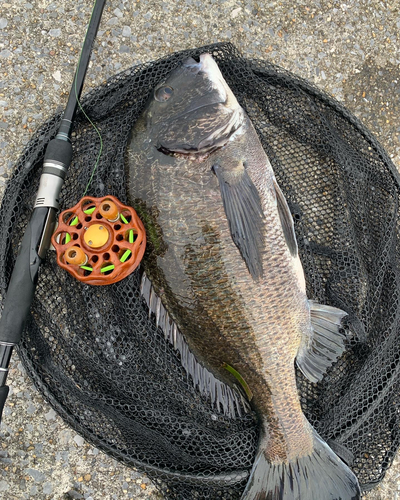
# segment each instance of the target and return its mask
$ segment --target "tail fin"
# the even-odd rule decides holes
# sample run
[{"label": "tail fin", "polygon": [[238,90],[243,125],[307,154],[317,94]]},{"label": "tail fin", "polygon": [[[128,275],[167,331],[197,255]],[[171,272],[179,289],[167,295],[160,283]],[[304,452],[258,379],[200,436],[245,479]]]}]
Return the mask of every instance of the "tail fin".
[{"label": "tail fin", "polygon": [[358,500],[362,497],[357,478],[353,473],[338,457],[324,441],[314,431],[314,451],[311,455],[299,458],[290,463],[269,463],[265,457],[263,449],[259,449],[249,480],[240,500]]}]

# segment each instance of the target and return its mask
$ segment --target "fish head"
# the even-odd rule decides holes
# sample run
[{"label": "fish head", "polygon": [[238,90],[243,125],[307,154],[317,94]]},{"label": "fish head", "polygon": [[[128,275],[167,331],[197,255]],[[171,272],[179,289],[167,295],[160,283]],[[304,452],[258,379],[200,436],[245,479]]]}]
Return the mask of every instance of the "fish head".
[{"label": "fish head", "polygon": [[202,54],[198,63],[192,58],[187,59],[176,69],[171,72],[167,79],[157,85],[150,100],[146,114],[147,130],[153,138],[157,149],[166,154],[185,155],[203,158],[224,145],[243,123],[244,113],[225,80],[216,62],[210,54]]}]

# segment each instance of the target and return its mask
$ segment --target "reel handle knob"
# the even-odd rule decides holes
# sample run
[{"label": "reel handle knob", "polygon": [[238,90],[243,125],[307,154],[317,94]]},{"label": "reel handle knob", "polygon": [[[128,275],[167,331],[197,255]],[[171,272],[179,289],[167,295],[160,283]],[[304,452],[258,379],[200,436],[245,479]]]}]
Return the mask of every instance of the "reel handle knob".
[{"label": "reel handle knob", "polygon": [[88,257],[80,247],[76,246],[72,246],[65,252],[65,256],[64,257],[67,263],[71,265],[79,266],[84,265],[88,262]]},{"label": "reel handle knob", "polygon": [[118,220],[119,216],[120,215],[117,207],[115,203],[110,200],[106,200],[100,204],[99,211],[102,216],[103,217],[111,222],[114,222]]}]

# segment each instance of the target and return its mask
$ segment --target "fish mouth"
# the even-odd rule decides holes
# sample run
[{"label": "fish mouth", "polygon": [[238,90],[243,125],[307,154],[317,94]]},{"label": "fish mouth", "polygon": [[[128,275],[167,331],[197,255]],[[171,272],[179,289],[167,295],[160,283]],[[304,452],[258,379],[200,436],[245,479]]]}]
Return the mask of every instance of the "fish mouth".
[{"label": "fish mouth", "polygon": [[219,94],[219,101],[217,102],[223,103],[227,106],[231,104],[228,101],[231,94],[234,100],[233,104],[237,105],[237,102],[229,88],[217,64],[213,58],[208,52],[200,55],[198,63],[192,58],[187,59],[182,65],[184,67],[189,69],[193,72],[203,73],[213,85],[213,87]]}]

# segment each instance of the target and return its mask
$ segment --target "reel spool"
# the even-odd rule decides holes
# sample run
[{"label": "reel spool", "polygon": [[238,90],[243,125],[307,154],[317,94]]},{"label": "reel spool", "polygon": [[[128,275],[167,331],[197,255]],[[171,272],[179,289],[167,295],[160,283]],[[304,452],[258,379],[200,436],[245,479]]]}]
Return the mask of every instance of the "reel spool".
[{"label": "reel spool", "polygon": [[107,196],[102,198],[84,197],[73,208],[63,211],[59,216],[58,226],[52,237],[52,243],[57,253],[57,263],[78,280],[93,285],[106,285],[120,281],[136,269],[143,257],[146,244],[146,235],[144,226],[133,208],[122,204],[118,199],[112,196]]}]

